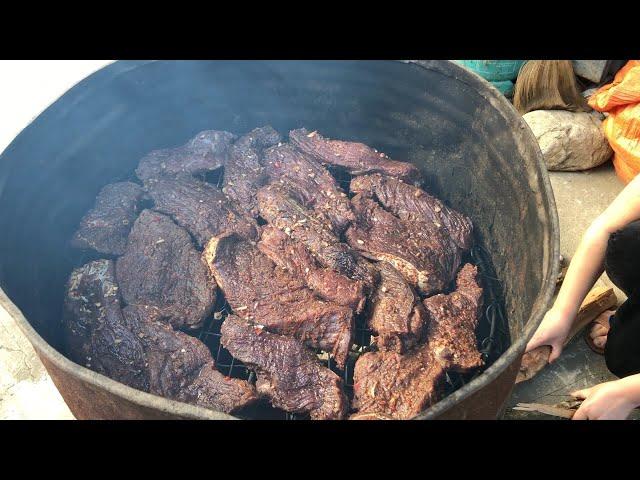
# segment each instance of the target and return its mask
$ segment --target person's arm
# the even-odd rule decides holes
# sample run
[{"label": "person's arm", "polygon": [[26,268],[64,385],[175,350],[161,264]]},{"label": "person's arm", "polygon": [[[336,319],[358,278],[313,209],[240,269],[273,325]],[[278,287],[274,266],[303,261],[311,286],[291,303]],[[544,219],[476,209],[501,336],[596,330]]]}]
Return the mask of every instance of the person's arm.
[{"label": "person's arm", "polygon": [[545,344],[551,346],[552,350],[549,361],[553,361],[560,355],[565,340],[570,330],[579,308],[587,293],[604,270],[603,264],[609,237],[612,233],[640,218],[640,175],[630,182],[602,214],[596,218],[584,235],[573,257],[560,290],[552,308],[548,311],[538,329],[527,345],[526,352]]},{"label": "person's arm", "polygon": [[636,374],[618,380],[602,383],[593,387],[572,393],[574,397],[584,400],[579,408],[574,415],[573,420],[622,420],[626,419],[633,409],[640,406],[640,374]]}]

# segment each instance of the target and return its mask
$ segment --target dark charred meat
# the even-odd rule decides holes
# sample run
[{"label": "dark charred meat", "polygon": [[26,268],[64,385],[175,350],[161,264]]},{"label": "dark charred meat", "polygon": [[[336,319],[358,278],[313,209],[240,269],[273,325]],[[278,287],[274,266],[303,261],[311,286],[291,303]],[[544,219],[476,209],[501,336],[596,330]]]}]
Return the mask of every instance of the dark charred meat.
[{"label": "dark charred meat", "polygon": [[461,251],[443,229],[431,224],[404,221],[387,211],[373,199],[362,194],[358,194],[351,200],[358,219],[345,233],[349,245],[358,250],[365,256],[378,261],[386,261],[396,268],[411,285],[427,295],[442,291],[452,280],[461,261]]},{"label": "dark charred meat", "polygon": [[200,132],[183,146],[172,148],[152,151],[141,160],[136,171],[137,177],[145,183],[151,179],[167,176],[171,177],[180,174],[203,174],[222,167],[227,157],[227,151],[235,136],[229,132],[212,130]]},{"label": "dark charred meat", "polygon": [[294,276],[300,278],[304,278],[308,287],[312,289],[320,298],[341,305],[349,306],[360,314],[365,303],[364,284],[361,280],[353,280],[330,269],[319,266],[308,250],[301,242],[294,240],[284,232],[270,225],[263,227],[261,238],[257,245],[259,250],[266,255],[277,265],[286,270]]},{"label": "dark charred meat", "polygon": [[382,205],[386,209],[402,220],[407,222],[426,223],[445,230],[447,234],[453,238],[459,249],[466,250],[472,246],[472,232],[473,228],[471,220],[464,215],[444,205],[441,201],[419,188],[396,179],[377,174],[358,177],[354,177],[351,182],[350,188],[353,193],[364,193],[375,197]]},{"label": "dark charred meat", "polygon": [[377,172],[409,181],[415,181],[420,180],[420,172],[415,166],[409,163],[389,159],[385,154],[373,149],[362,143],[326,139],[316,132],[310,132],[303,128],[289,132],[290,141],[299,149],[323,164],[337,165],[345,168],[353,174],[358,175]]},{"label": "dark charred meat", "polygon": [[274,406],[289,412],[310,413],[311,419],[342,419],[346,413],[348,402],[343,392],[341,379],[333,372],[320,364],[318,358],[298,341],[290,337],[270,333],[260,326],[252,325],[232,314],[224,320],[221,330],[222,335],[221,344],[235,357],[251,368],[255,370],[258,378],[257,385],[258,393],[268,396]]},{"label": "dark charred meat", "polygon": [[130,182],[120,182],[105,186],[97,196],[94,208],[87,213],[82,219],[78,231],[73,235],[72,246],[79,248],[90,248],[107,255],[120,255],[124,252],[129,232],[138,214],[138,207],[144,195],[143,189],[137,184]]},{"label": "dark charred meat", "polygon": [[429,325],[426,343],[403,355],[393,352],[369,352],[360,357],[356,363],[354,374],[354,407],[359,410],[358,415],[373,413],[388,415],[397,419],[412,418],[439,399],[442,381],[447,370],[466,371],[482,366],[482,359],[476,345],[475,329],[478,321],[482,290],[477,282],[477,268],[469,264],[463,267],[457,277],[457,290],[449,295],[437,295],[424,301],[429,317]]},{"label": "dark charred meat", "polygon": [[306,246],[309,251],[320,265],[355,280],[362,280],[367,288],[371,289],[375,281],[369,269],[365,268],[357,252],[342,242],[323,218],[318,216],[315,211],[304,207],[285,187],[276,184],[266,186],[260,189],[257,196],[260,214],[268,223],[285,232],[293,240],[301,243]]},{"label": "dark charred meat", "polygon": [[284,335],[291,335],[313,348],[317,348],[332,353],[336,362],[340,367],[344,366],[352,341],[353,321],[351,308],[338,305],[317,299],[305,283],[304,278],[296,277],[276,265],[253,244],[234,235],[219,237],[214,237],[206,247],[203,256],[229,304],[236,315],[255,324],[262,324],[270,331]]},{"label": "dark charred meat", "polygon": [[[86,264],[72,272],[67,283],[64,318],[66,347],[72,359],[78,363],[90,367],[91,365],[91,337],[93,333],[94,325],[109,323],[122,323],[120,296],[115,278],[114,263],[110,260],[96,260]],[[141,368],[142,357],[139,351],[132,350],[128,353],[129,361],[135,370]],[[133,370],[129,384],[136,384],[140,381],[138,373]]]},{"label": "dark charred meat", "polygon": [[257,396],[254,388],[245,381],[227,379],[214,368],[214,363],[208,348],[198,340],[175,330],[159,320],[161,312],[153,307],[141,306],[129,306],[121,310],[119,297],[114,274],[114,263],[110,260],[97,260],[73,271],[69,281],[65,306],[65,322],[69,354],[76,361],[115,380],[137,389],[159,395],[226,412],[232,412],[256,400]]},{"label": "dark charred meat", "polygon": [[336,181],[327,170],[315,161],[289,144],[283,144],[265,150],[263,162],[271,183],[279,183],[296,194],[299,199],[305,206],[314,210],[317,216],[327,220],[331,229],[340,234],[354,218],[347,195],[338,186]]},{"label": "dark charred meat", "polygon": [[229,413],[244,407],[258,399],[254,386],[245,381],[226,377],[216,369],[210,351],[200,340],[173,329],[160,320],[162,313],[154,307],[142,306],[127,306],[123,311],[126,326],[138,340],[144,351],[149,379],[150,392],[156,394],[200,406]]},{"label": "dark charred meat", "polygon": [[413,289],[407,283],[399,272],[388,263],[380,262],[376,265],[380,273],[380,281],[369,303],[368,322],[370,327],[376,335],[376,344],[380,350],[391,350],[401,353],[412,348],[422,340],[426,331],[427,320],[425,309]]},{"label": "dark charred meat", "polygon": [[156,306],[161,310],[163,319],[169,322],[176,328],[199,328],[204,319],[212,310],[216,297],[216,286],[198,252],[193,245],[188,233],[165,215],[145,209],[136,221],[129,236],[126,252],[116,261],[116,275],[123,299],[130,305],[143,305]]},{"label": "dark charred meat", "polygon": [[224,171],[223,186],[222,191],[233,200],[252,217],[257,217],[256,193],[258,188],[266,184],[268,179],[261,161],[262,151],[266,148],[278,144],[281,140],[280,134],[269,126],[254,129],[254,130],[238,139],[229,149]]},{"label": "dark charred meat", "polygon": [[432,351],[442,362],[446,362],[450,369],[463,372],[482,366],[483,362],[481,355],[477,348],[477,342],[475,333],[482,305],[482,290],[477,281],[477,267],[467,263],[457,275],[455,291],[448,295],[440,294],[427,298],[424,302],[430,322],[429,333],[429,344]]},{"label": "dark charred meat", "polygon": [[241,211],[222,192],[211,185],[192,177],[183,176],[172,179],[163,179],[148,182],[147,186],[149,193],[155,204],[154,209],[171,217],[176,223],[184,228],[193,235],[199,247],[203,247],[213,236],[234,232],[246,238],[257,240],[258,236],[257,224],[253,218],[245,217]]}]

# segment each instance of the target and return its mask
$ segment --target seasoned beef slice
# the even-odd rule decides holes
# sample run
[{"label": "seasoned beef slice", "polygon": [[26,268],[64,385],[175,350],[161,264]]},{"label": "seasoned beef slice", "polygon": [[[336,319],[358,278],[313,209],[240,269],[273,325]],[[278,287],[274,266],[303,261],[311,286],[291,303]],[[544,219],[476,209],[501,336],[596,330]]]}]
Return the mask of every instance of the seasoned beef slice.
[{"label": "seasoned beef slice", "polygon": [[218,284],[224,293],[233,313],[250,322],[263,325],[270,331],[284,335],[291,335],[313,348],[317,348],[332,353],[338,365],[343,367],[352,343],[353,317],[351,308],[335,304],[318,299],[306,285],[303,278],[296,277],[279,267],[260,251],[254,244],[235,235],[212,238],[205,250],[203,256]]},{"label": "seasoned beef slice", "polygon": [[258,213],[256,202],[256,191],[267,182],[268,178],[262,163],[262,153],[264,149],[280,143],[281,137],[279,133],[269,126],[253,129],[250,133],[241,137],[229,148],[227,160],[225,164],[222,191],[251,217],[257,217]]},{"label": "seasoned beef slice", "polygon": [[157,150],[151,152],[141,159],[136,170],[136,176],[145,183],[151,179],[163,177],[171,177],[181,174],[202,174],[213,171],[223,166],[227,156],[227,151],[235,136],[229,132],[209,130],[201,132],[185,144],[179,147]]},{"label": "seasoned beef slice", "polygon": [[163,318],[177,328],[200,328],[205,317],[211,312],[216,299],[216,286],[198,252],[193,245],[188,233],[165,215],[149,210],[144,210],[136,221],[129,236],[128,243],[125,254],[116,260],[116,275],[122,296],[127,304],[155,306],[161,310]]},{"label": "seasoned beef slice", "polygon": [[78,248],[93,249],[100,253],[111,255],[121,255],[125,251],[128,235],[137,216],[140,203],[144,196],[143,188],[133,182],[120,182],[107,185],[99,192],[94,206],[82,219],[79,226],[72,239],[72,245]]},{"label": "seasoned beef slice", "polygon": [[143,391],[217,410],[231,413],[257,400],[255,388],[246,381],[227,378],[215,369],[213,360],[207,347],[195,338],[174,330],[161,320],[162,312],[154,307],[139,305],[131,305],[122,309],[115,278],[114,263],[110,260],[96,260],[72,271],[67,288],[64,321],[68,353],[72,359],[81,364],[124,384]]},{"label": "seasoned beef slice", "polygon": [[358,175],[377,172],[409,181],[418,181],[421,176],[419,171],[413,164],[389,159],[386,155],[362,143],[328,139],[316,132],[309,132],[304,128],[296,130],[292,130],[289,134],[290,141],[299,149],[321,163],[343,167],[353,174]]},{"label": "seasoned beef slice", "polygon": [[265,169],[271,183],[279,184],[294,192],[304,206],[314,210],[316,215],[326,220],[331,229],[340,234],[354,218],[347,194],[339,188],[336,181],[327,170],[314,160],[289,144],[283,144],[264,150],[263,162]]},{"label": "seasoned beef slice", "polygon": [[255,371],[258,377],[257,384],[258,391],[269,398],[274,406],[289,412],[302,413],[310,413],[311,419],[342,419],[346,413],[348,406],[341,379],[333,372],[320,364],[317,356],[296,339],[286,336],[271,333],[261,326],[252,325],[236,316],[232,315],[224,320],[221,330],[222,336],[221,341],[223,346],[236,358]]},{"label": "seasoned beef slice", "polygon": [[192,177],[183,176],[176,178],[153,181],[146,183],[149,193],[155,204],[154,209],[169,216],[179,225],[193,235],[199,247],[203,247],[213,236],[233,232],[250,239],[257,240],[258,236],[257,224],[254,219],[244,215],[239,207],[232,202],[219,190],[207,183]]},{"label": "seasoned beef slice", "polygon": [[482,290],[477,281],[477,268],[467,263],[457,276],[457,290],[448,295],[437,295],[424,301],[429,319],[429,324],[426,342],[403,355],[393,351],[368,352],[357,360],[354,372],[354,399],[353,406],[359,410],[358,417],[367,414],[382,414],[397,419],[407,419],[413,417],[437,401],[442,393],[442,381],[447,370],[466,372],[481,366],[483,362],[477,347],[475,332],[482,303]]},{"label": "seasoned beef slice", "polygon": [[464,215],[448,207],[441,201],[419,188],[396,179],[377,174],[355,177],[351,181],[350,188],[353,193],[363,193],[374,196],[384,208],[395,215],[403,221],[427,224],[442,229],[453,238],[457,246],[462,250],[467,250],[472,246],[473,240],[472,236],[473,226],[471,220]]},{"label": "seasoned beef slice", "polygon": [[400,272],[410,285],[420,290],[423,294],[428,295],[444,290],[452,280],[461,261],[462,252],[444,230],[433,225],[402,220],[386,210],[375,200],[363,194],[358,194],[351,200],[357,216],[356,222],[346,231],[346,237],[350,246],[360,251],[362,255],[375,260],[388,262]]}]

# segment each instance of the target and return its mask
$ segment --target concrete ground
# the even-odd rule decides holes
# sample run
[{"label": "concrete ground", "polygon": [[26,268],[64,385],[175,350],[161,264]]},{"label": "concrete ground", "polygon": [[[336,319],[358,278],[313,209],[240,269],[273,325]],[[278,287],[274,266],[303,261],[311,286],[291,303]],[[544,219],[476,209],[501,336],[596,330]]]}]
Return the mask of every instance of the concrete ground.
[{"label": "concrete ground", "polygon": [[[0,308],[0,419],[69,419],[73,417],[51,381],[31,346],[5,311]],[[623,187],[609,162],[604,166],[590,171],[577,173],[551,172],[550,175],[559,215],[561,235],[561,253],[566,259],[570,259],[578,244],[582,234],[591,222],[613,199]],[[516,386],[508,407],[520,402],[530,402],[554,404],[567,399],[567,395],[573,390],[590,386],[613,378],[606,368],[603,357],[595,354],[587,346],[580,334],[568,346],[559,360],[541,372],[533,379]],[[505,418],[554,419],[546,415],[518,412],[507,408]],[[601,286],[612,286],[606,276],[597,281]],[[622,293],[618,290],[619,300],[623,299]]]},{"label": "concrete ground", "polygon": [[5,310],[0,307],[0,420],[11,419],[70,419],[74,418],[53,383],[31,345]]},{"label": "concrete ground", "polygon": [[[543,414],[510,410],[518,402],[555,404],[569,399],[570,392],[616,378],[606,368],[604,357],[595,353],[586,345],[583,335],[579,333],[568,345],[561,356],[554,364],[547,367],[531,380],[516,385],[504,418],[509,419],[557,419]],[[603,166],[586,172],[549,172],[557,206],[560,224],[561,252],[565,259],[570,260],[580,241],[582,235],[591,222],[601,213],[623,188],[623,184],[615,175],[612,164],[609,162]],[[595,284],[599,286],[613,287],[620,303],[625,299],[624,294],[612,284],[605,274]],[[635,411],[632,418],[640,418]]]}]

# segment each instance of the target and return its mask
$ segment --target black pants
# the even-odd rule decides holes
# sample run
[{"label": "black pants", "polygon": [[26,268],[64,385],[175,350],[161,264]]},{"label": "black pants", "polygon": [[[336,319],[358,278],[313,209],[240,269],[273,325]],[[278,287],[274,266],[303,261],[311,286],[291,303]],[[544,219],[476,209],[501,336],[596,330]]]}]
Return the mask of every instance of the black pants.
[{"label": "black pants", "polygon": [[612,282],[629,297],[618,309],[610,321],[611,326],[605,349],[605,357],[607,366],[612,373],[619,377],[640,373],[640,221],[636,221],[619,231],[611,235],[608,243],[605,261],[605,269]]}]

